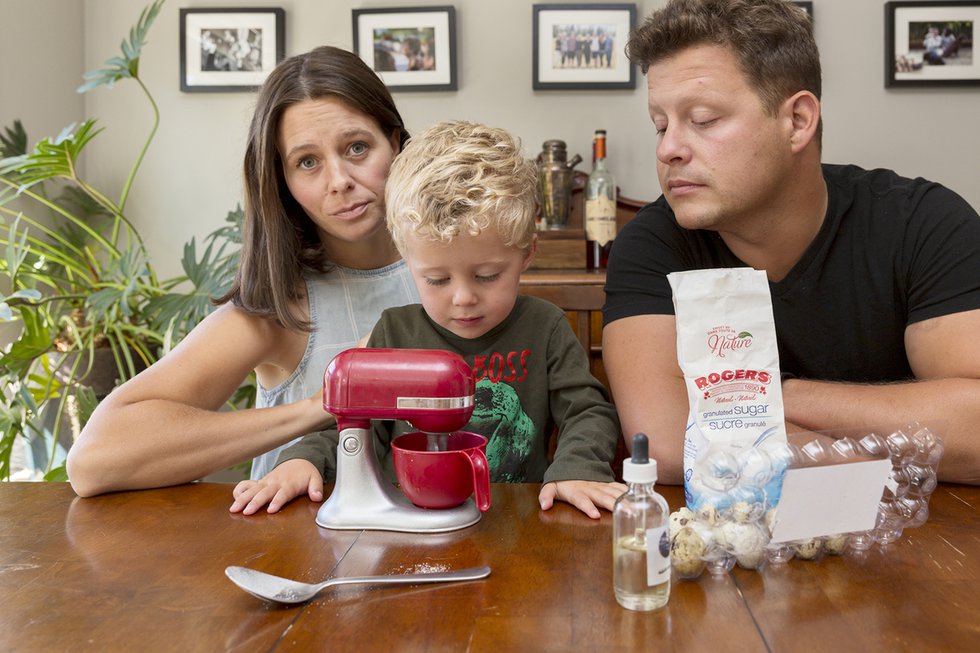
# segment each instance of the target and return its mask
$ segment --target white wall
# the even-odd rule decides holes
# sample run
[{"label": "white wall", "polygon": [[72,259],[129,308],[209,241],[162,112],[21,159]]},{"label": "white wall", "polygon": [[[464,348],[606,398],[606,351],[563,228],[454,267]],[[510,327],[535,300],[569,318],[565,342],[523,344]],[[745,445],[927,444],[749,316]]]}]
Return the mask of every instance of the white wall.
[{"label": "white wall", "polygon": [[[130,196],[127,213],[143,230],[160,273],[177,273],[182,244],[193,235],[200,237],[217,227],[241,198],[240,167],[253,96],[247,93],[181,93],[179,89],[178,8],[276,6],[286,9],[286,51],[288,56],[322,44],[352,47],[351,8],[421,6],[417,0],[168,0],[150,33],[140,72],[159,105],[163,123]],[[593,129],[604,127],[609,131],[610,164],[625,196],[651,200],[660,194],[654,171],[654,132],[646,114],[645,80],[640,76],[635,91],[532,91],[531,86],[531,0],[445,0],[457,8],[459,91],[436,93],[399,93],[394,96],[411,132],[418,131],[441,119],[464,118],[506,127],[522,138],[529,157],[537,155],[544,139],[560,138],[588,160]],[[980,88],[884,89],[884,2],[875,0],[815,0],[815,30],[824,68],[824,161],[890,167],[905,175],[927,177],[946,184],[980,208]],[[25,69],[15,77],[0,69],[0,125],[57,108],[65,123],[78,119],[62,97],[52,98],[61,89],[71,96],[82,70],[94,69],[117,52],[118,44],[138,18],[142,3],[131,0],[0,0],[4,31],[21,35],[17,47],[0,37],[0,59],[8,69],[15,61],[25,61]],[[100,88],[84,96],[84,114],[97,117],[107,130],[93,142],[87,162],[89,178],[112,195],[117,195],[150,123],[150,111],[134,83],[124,83],[112,89]],[[666,0],[644,0],[637,3],[641,19]],[[84,66],[79,66],[79,33],[84,34]],[[84,21],[79,21],[77,2],[84,8]],[[52,136],[61,127],[59,122],[49,128]]]}]

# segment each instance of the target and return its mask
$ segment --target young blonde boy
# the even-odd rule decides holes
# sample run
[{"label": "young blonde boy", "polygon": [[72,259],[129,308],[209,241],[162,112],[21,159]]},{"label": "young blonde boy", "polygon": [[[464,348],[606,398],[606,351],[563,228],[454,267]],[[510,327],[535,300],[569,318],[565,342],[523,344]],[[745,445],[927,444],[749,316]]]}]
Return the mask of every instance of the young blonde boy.
[{"label": "young blonde boy", "polygon": [[[599,507],[609,510],[626,486],[615,482],[611,467],[620,434],[619,420],[602,384],[591,375],[587,357],[560,309],[546,301],[518,294],[519,275],[529,266],[535,250],[535,167],[522,154],[519,143],[504,130],[467,122],[442,122],[412,139],[393,163],[386,187],[387,223],[394,241],[408,265],[423,303],[385,310],[366,343],[371,347],[447,349],[461,354],[473,367],[477,383],[474,414],[465,429],[488,437],[487,454],[493,482],[543,482],[538,501],[545,511],[558,499],[572,504],[591,517],[600,517]],[[235,488],[232,510],[252,514],[268,503],[268,512],[277,512],[288,500],[307,492],[313,500],[321,500],[323,479],[334,480],[337,438],[335,429],[310,435],[281,454],[277,466],[260,481],[244,481]],[[376,449],[385,475],[394,481],[390,440],[411,428],[403,422],[375,423]],[[548,438],[557,425],[558,439],[553,461],[548,458]]]}]

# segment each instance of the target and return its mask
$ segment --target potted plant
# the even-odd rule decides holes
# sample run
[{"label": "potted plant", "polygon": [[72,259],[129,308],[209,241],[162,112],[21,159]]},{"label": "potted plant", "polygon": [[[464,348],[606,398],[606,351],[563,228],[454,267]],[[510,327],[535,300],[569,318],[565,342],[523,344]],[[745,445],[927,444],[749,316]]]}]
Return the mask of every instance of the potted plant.
[{"label": "potted plant", "polygon": [[102,68],[86,73],[80,92],[130,79],[139,85],[153,110],[152,126],[116,200],[89,184],[77,172],[82,149],[101,132],[94,118],[66,128],[55,139],[43,139],[29,152],[26,132],[19,120],[0,135],[0,271],[0,319],[20,323],[20,335],[0,352],[0,389],[6,396],[0,411],[0,479],[9,478],[11,450],[17,437],[26,437],[32,451],[43,460],[45,480],[65,480],[63,455],[99,400],[117,384],[130,378],[156,360],[212,309],[210,298],[227,290],[237,262],[241,209],[229,213],[228,224],[209,235],[199,260],[194,239],[185,245],[182,263],[184,275],[160,280],[149,258],[142,237],[125,213],[127,198],[143,159],[156,133],[160,117],[151,93],[139,77],[140,56],[149,30],[164,1],[156,0],[144,9],[117,56],[107,60]]}]

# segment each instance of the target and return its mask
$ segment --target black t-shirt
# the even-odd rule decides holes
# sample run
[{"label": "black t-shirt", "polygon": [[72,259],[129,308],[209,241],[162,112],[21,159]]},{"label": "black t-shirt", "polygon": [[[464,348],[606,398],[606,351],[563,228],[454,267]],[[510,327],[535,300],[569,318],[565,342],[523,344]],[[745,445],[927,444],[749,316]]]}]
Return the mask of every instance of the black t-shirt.
[{"label": "black t-shirt", "polygon": [[[784,279],[770,286],[782,370],[804,378],[858,382],[897,381],[913,377],[903,344],[907,325],[938,316],[980,308],[980,217],[963,199],[949,189],[923,179],[907,179],[887,170],[866,170],[853,166],[823,165],[829,195],[826,218],[816,238]],[[674,314],[667,273],[684,270],[746,266],[730,251],[717,232],[681,229],[663,195],[638,213],[615,240],[607,273],[604,323],[639,314]]]}]

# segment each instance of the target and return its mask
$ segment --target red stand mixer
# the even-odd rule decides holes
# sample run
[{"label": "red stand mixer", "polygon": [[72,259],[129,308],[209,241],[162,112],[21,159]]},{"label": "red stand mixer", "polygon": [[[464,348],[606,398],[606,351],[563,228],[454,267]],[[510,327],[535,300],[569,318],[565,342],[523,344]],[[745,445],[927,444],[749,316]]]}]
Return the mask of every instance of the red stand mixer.
[{"label": "red stand mixer", "polygon": [[361,529],[432,533],[451,531],[478,523],[481,513],[472,497],[459,506],[443,509],[426,509],[415,506],[381,474],[371,431],[371,421],[375,419],[398,419],[408,421],[417,429],[430,434],[448,433],[464,427],[473,412],[475,384],[472,369],[460,355],[448,351],[415,349],[358,349],[342,351],[329,364],[325,373],[323,407],[336,417],[339,437],[335,488],[317,513],[316,524],[329,529]]}]

